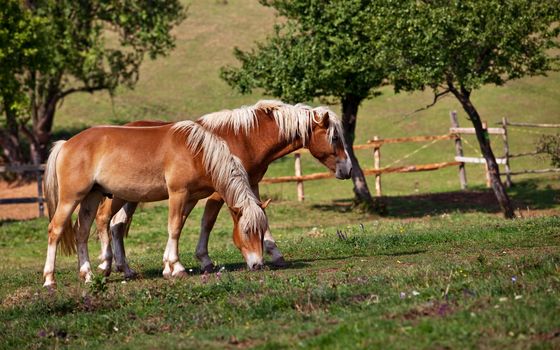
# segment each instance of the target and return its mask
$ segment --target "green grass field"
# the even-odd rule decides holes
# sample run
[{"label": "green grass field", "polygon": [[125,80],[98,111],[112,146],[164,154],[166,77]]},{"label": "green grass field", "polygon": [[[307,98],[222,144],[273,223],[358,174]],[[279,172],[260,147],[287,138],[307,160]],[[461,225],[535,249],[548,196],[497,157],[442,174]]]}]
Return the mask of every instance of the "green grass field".
[{"label": "green grass field", "polygon": [[[141,210],[136,216],[127,245],[131,265],[142,275],[139,279],[125,282],[115,273],[105,283],[99,278],[89,285],[78,282],[76,257],[60,257],[58,263],[58,290],[52,293],[41,287],[41,272],[46,243],[46,219],[8,223],[0,225],[0,253],[4,259],[1,267],[0,348],[141,349],[182,348],[186,349],[255,348],[265,349],[326,348],[350,349],[355,348],[559,348],[560,220],[558,215],[506,221],[493,214],[477,212],[442,211],[417,218],[379,220],[363,214],[343,211],[333,207],[286,202],[273,205],[268,212],[274,233],[290,264],[287,269],[246,272],[242,258],[231,242],[231,222],[225,211],[221,214],[210,244],[210,254],[224,272],[201,276],[193,255],[201,209],[197,208],[188,221],[181,240],[182,261],[191,271],[186,279],[166,280],[161,277],[161,256],[165,241],[166,207],[157,206]],[[98,253],[99,244],[92,239],[90,246],[91,257]]]},{"label": "green grass field", "polygon": [[[161,258],[166,243],[166,203],[146,205],[136,216],[126,246],[131,265],[140,273],[140,279],[125,281],[117,274],[86,286],[78,280],[76,257],[58,257],[58,289],[52,293],[41,288],[46,246],[47,220],[0,221],[0,349],[82,348],[86,349],[237,348],[281,349],[304,348],[362,349],[461,348],[560,349],[560,176],[554,175],[514,177],[515,186],[508,190],[520,219],[503,221],[491,192],[486,189],[482,166],[467,165],[468,191],[459,192],[457,168],[424,173],[392,174],[382,176],[387,216],[382,218],[351,210],[352,182],[328,180],[305,182],[306,202],[297,203],[295,184],[262,185],[261,196],[274,199],[267,211],[273,233],[291,266],[249,273],[231,239],[231,218],[223,210],[210,240],[210,255],[224,272],[201,276],[193,254],[203,207],[196,207],[184,228],[180,248],[183,265],[192,270],[184,280],[163,280]],[[191,0],[187,19],[176,29],[177,47],[168,57],[144,63],[137,88],[118,91],[112,100],[104,93],[69,96],[59,110],[54,125],[56,137],[67,137],[86,127],[98,124],[119,124],[140,119],[191,120],[209,112],[251,104],[264,97],[259,93],[243,96],[231,90],[218,76],[221,65],[236,64],[231,51],[235,45],[247,50],[270,33],[277,20],[273,12],[252,0],[209,1]],[[359,114],[357,143],[363,143],[377,134],[380,138],[447,134],[450,110],[458,110],[461,127],[470,123],[451,96],[426,111],[411,113],[433,101],[430,92],[394,95],[390,87],[382,87],[382,95],[362,103]],[[485,87],[473,94],[474,102],[491,127],[505,116],[514,121],[560,123],[560,73],[552,73],[547,77],[534,77],[511,82],[502,87]],[[452,141],[440,141],[413,153],[425,144],[386,145],[382,149],[382,166],[451,161],[455,151]],[[509,129],[511,153],[533,151],[540,132],[551,134],[559,130]],[[551,167],[545,157],[513,159],[512,170]],[[272,163],[267,176],[293,175],[293,156]],[[304,174],[327,171],[323,166],[304,154]],[[468,157],[479,153],[475,139],[467,135],[464,147]],[[373,167],[372,151],[358,152],[363,167]],[[89,255],[95,263],[100,244],[91,238]],[[500,137],[492,137],[496,155],[504,153]]]}]

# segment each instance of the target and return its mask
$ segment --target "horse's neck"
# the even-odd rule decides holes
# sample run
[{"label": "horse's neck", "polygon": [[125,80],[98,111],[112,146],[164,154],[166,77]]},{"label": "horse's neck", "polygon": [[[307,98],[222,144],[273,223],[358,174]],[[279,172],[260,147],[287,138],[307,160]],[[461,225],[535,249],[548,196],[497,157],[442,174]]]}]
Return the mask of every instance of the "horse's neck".
[{"label": "horse's neck", "polygon": [[[256,117],[259,118],[255,128],[251,129],[247,134],[243,131],[234,136],[230,131],[222,129],[215,132],[219,137],[224,138],[228,143],[231,149],[246,165],[249,164],[253,166],[262,167],[266,168],[271,162],[303,147],[303,142],[299,139],[292,142],[288,142],[279,136],[279,129],[274,119],[264,114],[260,114]],[[247,169],[247,171],[252,172],[259,169]],[[237,148],[238,152],[234,152]]]},{"label": "horse's neck", "polygon": [[259,115],[258,125],[248,137],[250,138],[251,142],[250,142],[254,159],[258,159],[267,166],[273,161],[303,147],[303,142],[299,139],[289,142],[279,136],[279,130],[278,126],[273,118],[263,115]]}]

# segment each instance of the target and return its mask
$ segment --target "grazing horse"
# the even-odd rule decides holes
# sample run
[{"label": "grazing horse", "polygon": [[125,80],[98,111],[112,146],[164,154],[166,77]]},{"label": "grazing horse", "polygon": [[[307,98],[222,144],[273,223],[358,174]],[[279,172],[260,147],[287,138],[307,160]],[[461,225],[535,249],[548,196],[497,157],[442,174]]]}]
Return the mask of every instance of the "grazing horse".
[{"label": "grazing horse", "polygon": [[[251,186],[255,194],[259,196],[259,183],[271,162],[287,154],[303,147],[307,148],[313,156],[334,172],[338,179],[350,178],[351,164],[344,147],[344,141],[340,123],[335,113],[324,107],[313,108],[302,105],[291,105],[276,101],[263,100],[252,106],[218,112],[201,117],[197,122],[226,141],[232,153],[239,157],[248,174]],[[124,272],[126,278],[134,277],[134,271],[130,269],[125,258],[123,236],[127,234],[131,219],[137,204],[128,202],[112,220],[110,229],[114,240],[113,245],[115,254],[116,270]],[[214,193],[207,201],[201,225],[201,231],[196,253],[203,271],[211,271],[213,267],[212,261],[208,255],[208,239],[219,212],[224,202],[219,193]],[[283,266],[285,261],[271,234],[267,231],[264,238],[265,248],[272,256],[273,265]],[[99,267],[108,275],[111,271],[112,255],[107,241],[102,240],[102,262]],[[109,217],[107,213],[112,202],[108,199],[100,208],[97,218],[97,228],[107,228]],[[165,122],[141,121],[130,124],[140,126],[161,125]]]},{"label": "grazing horse", "polygon": [[[238,158],[231,154],[225,142],[199,125],[191,121],[184,121],[175,124],[151,127],[94,127],[86,130],[66,141],[60,141],[56,143],[49,157],[45,174],[46,194],[50,219],[48,230],[48,251],[44,270],[45,286],[55,286],[54,272],[57,244],[60,239],[62,252],[73,252],[77,248],[80,276],[88,282],[92,277],[87,247],[87,242],[90,228],[103,196],[113,197],[110,216],[122,207],[123,201],[145,202],[169,199],[168,231],[169,236],[163,259],[165,277],[174,277],[186,275],[185,269],[179,261],[178,242],[185,220],[197,202],[217,191],[228,204],[234,223],[234,240],[252,270],[263,265],[263,242],[264,232],[268,231],[268,222],[262,205],[251,189],[246,172]],[[72,226],[71,215],[79,203],[80,208],[76,226]]]}]

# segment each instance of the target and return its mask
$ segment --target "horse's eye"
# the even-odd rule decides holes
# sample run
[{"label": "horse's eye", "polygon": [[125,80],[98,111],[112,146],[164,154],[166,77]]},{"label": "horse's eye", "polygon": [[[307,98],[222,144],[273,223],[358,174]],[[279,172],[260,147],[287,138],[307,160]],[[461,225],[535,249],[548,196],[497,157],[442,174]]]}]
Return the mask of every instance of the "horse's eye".
[{"label": "horse's eye", "polygon": [[333,141],[334,142],[338,142],[339,141],[339,137],[335,135],[335,137],[334,135],[332,139]]}]

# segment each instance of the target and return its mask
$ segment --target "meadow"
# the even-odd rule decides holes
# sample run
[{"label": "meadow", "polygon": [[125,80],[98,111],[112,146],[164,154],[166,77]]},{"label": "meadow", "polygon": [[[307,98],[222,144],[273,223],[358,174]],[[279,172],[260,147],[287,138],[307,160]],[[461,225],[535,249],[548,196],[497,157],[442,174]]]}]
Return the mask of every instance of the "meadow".
[{"label": "meadow", "polygon": [[[207,349],[238,348],[277,349],[465,348],[560,349],[560,176],[550,175],[514,177],[514,186],[509,189],[519,219],[503,220],[492,194],[486,187],[482,165],[467,165],[468,191],[459,191],[457,168],[447,168],[436,172],[383,175],[386,215],[382,217],[352,209],[352,182],[333,180],[305,182],[306,201],[297,203],[295,184],[262,185],[261,197],[274,199],[267,211],[274,236],[290,265],[286,268],[247,272],[241,255],[231,242],[231,219],[224,209],[210,238],[210,255],[219,268],[213,274],[201,275],[194,254],[203,207],[196,207],[182,230],[180,257],[190,274],[185,279],[163,280],[161,259],[166,239],[166,203],[147,204],[137,212],[126,245],[131,266],[140,274],[138,279],[125,280],[116,272],[106,279],[97,274],[93,283],[86,285],[78,279],[76,257],[57,256],[57,290],[42,289],[42,268],[45,260],[47,219],[0,221],[0,349],[82,348],[87,349]],[[191,0],[187,18],[175,31],[178,46],[168,57],[145,63],[135,90],[119,89],[113,98],[104,93],[73,95],[66,99],[55,117],[55,138],[65,138],[93,124],[120,124],[139,119],[183,120],[196,118],[209,112],[251,104],[264,97],[260,91],[243,97],[219,79],[219,68],[234,63],[233,46],[250,49],[255,41],[264,39],[279,19],[256,1],[236,0],[221,1]],[[364,102],[360,108],[356,144],[364,143],[375,135],[386,137],[446,134],[449,127],[449,111],[458,110],[461,127],[470,123],[451,96],[425,111],[412,113],[432,102],[431,92],[394,94],[388,86],[380,88],[381,95]],[[486,86],[473,94],[475,104],[491,127],[505,116],[514,121],[560,123],[560,73],[552,73],[546,77],[534,77],[511,82],[502,87]],[[390,145],[382,147],[382,166],[450,161],[455,152],[451,141],[440,141],[410,156],[421,144]],[[513,153],[533,151],[541,130],[510,128],[510,147]],[[550,167],[546,156],[513,160],[512,170]],[[293,159],[290,155],[272,164],[266,176],[293,175]],[[327,171],[323,166],[304,154],[304,174]],[[465,155],[479,155],[475,139],[466,137]],[[359,151],[359,157],[364,167],[373,167],[372,151]],[[94,263],[100,247],[92,230],[89,255]],[[497,155],[502,153],[500,137],[491,138]],[[325,101],[306,101],[315,106]],[[330,106],[338,113],[340,105]],[[373,176],[368,181],[373,190]]]},{"label": "meadow", "polygon": [[[140,273],[140,278],[126,281],[116,272],[107,279],[97,276],[93,283],[86,285],[78,280],[76,257],[58,257],[58,289],[50,292],[41,287],[41,271],[45,248],[45,219],[8,223],[0,225],[1,282],[0,332],[1,348],[161,349],[240,348],[278,349],[305,348],[521,348],[557,348],[560,344],[559,294],[560,288],[560,217],[544,216],[506,221],[491,213],[452,211],[403,219],[383,218],[342,210],[338,207],[282,202],[274,205],[268,210],[273,232],[290,265],[283,269],[266,268],[256,272],[246,272],[242,258],[231,242],[231,221],[227,213],[222,212],[210,243],[210,253],[219,268],[218,272],[202,276],[193,255],[202,208],[196,208],[184,229],[181,244],[182,261],[190,272],[185,279],[166,280],[161,277],[161,256],[165,242],[166,206],[143,208],[136,216],[127,245],[131,265]],[[95,256],[100,246],[93,238],[90,243],[91,257]]]}]

